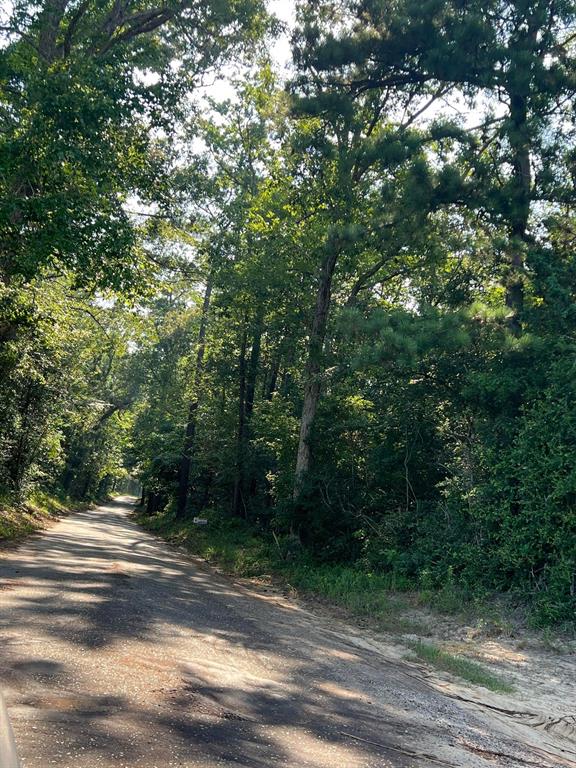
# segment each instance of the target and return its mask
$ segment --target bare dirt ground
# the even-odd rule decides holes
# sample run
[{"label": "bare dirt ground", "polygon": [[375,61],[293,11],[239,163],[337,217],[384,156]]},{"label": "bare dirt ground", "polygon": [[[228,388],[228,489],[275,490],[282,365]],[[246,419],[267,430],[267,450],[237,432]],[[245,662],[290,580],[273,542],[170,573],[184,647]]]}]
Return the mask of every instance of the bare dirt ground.
[{"label": "bare dirt ground", "polygon": [[[568,765],[576,765],[576,641],[572,636],[550,635],[527,628],[524,618],[502,620],[502,606],[496,607],[495,618],[486,618],[482,613],[466,615],[445,615],[419,606],[399,595],[398,627],[392,631],[378,627],[378,622],[358,618],[356,626],[347,626],[350,633],[360,633],[361,642],[372,644],[388,657],[409,662],[431,686],[477,711],[482,710],[510,735],[564,758]],[[494,693],[481,686],[474,686],[417,660],[412,650],[414,643],[421,642],[430,643],[446,652],[481,663],[487,671],[495,673],[514,688],[513,694]],[[316,610],[344,621],[345,612],[311,598],[305,601]],[[406,624],[415,628],[406,630]]]},{"label": "bare dirt ground", "polygon": [[493,694],[484,688],[467,688],[428,672],[429,678],[435,686],[460,699],[488,709],[509,730],[518,725],[528,728],[524,735],[528,741],[539,744],[543,749],[551,748],[576,762],[576,641],[559,638],[544,643],[541,635],[522,629],[500,637],[492,637],[490,632],[449,619],[440,622],[436,616],[436,625],[432,627],[433,641],[444,650],[479,661],[511,682],[514,688],[513,695]]},{"label": "bare dirt ground", "polygon": [[576,705],[572,659],[568,656],[535,662],[529,675],[530,655],[495,641],[493,652],[517,679],[518,694],[506,696],[466,688],[406,660],[403,644],[349,626],[275,592],[232,581],[141,531],[130,519],[127,499],[72,515],[14,550],[0,553],[0,687],[4,691],[24,768],[149,768],[237,766],[264,768],[270,766],[361,768],[375,767],[422,768],[437,765],[471,767],[576,766],[573,711]]}]

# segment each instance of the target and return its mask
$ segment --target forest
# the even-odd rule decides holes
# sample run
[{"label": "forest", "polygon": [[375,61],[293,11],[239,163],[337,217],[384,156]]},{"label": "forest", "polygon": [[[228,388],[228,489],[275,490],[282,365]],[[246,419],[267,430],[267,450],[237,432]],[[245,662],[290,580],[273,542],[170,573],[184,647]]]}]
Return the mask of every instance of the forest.
[{"label": "forest", "polygon": [[[24,506],[40,494],[88,501],[139,484],[143,514],[181,522],[204,516],[212,527],[232,525],[274,544],[285,557],[387,577],[394,588],[439,591],[451,585],[469,596],[504,595],[526,607],[535,626],[569,625],[576,610],[576,7],[575,0],[311,0],[268,4],[263,0],[15,0],[2,8],[0,30],[0,504],[3,510]],[[286,63],[277,52],[284,43],[291,53]]]}]

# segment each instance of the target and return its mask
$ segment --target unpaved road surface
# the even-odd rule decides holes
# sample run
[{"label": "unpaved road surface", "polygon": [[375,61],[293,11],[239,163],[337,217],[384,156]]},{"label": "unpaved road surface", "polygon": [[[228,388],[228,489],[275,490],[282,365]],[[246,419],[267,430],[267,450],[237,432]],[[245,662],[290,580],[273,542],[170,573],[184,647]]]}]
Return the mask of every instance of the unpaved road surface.
[{"label": "unpaved road surface", "polygon": [[0,556],[0,678],[24,768],[148,768],[242,766],[249,768],[293,767],[334,768],[465,766],[549,766],[566,764],[533,751],[511,735],[499,734],[494,724],[433,689],[408,662],[388,658],[343,625],[312,613],[279,595],[238,585],[140,530],[129,518],[130,505],[126,499],[63,519],[45,533]]}]

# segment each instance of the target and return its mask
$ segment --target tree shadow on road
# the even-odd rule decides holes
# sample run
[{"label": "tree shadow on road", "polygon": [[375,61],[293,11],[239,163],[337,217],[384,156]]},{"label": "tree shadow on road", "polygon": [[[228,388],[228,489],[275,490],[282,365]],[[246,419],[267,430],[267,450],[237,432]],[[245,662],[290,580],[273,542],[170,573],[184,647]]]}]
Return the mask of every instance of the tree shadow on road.
[{"label": "tree shadow on road", "polygon": [[[370,653],[349,645],[303,610],[272,595],[252,593],[201,567],[139,530],[127,516],[124,504],[111,504],[99,510],[82,512],[0,560],[0,582],[12,585],[0,621],[0,680],[10,687],[17,734],[22,733],[29,718],[40,719],[44,754],[63,760],[49,726],[76,761],[58,763],[59,767],[90,768],[94,766],[242,765],[257,768],[268,766],[409,766],[430,765],[418,745],[423,741],[422,722],[413,714],[423,703],[441,713],[444,722],[434,723],[428,711],[426,740],[449,744],[451,737],[445,724],[448,702],[402,670],[402,665],[387,666],[373,660]],[[485,730],[478,724],[467,736],[482,742]],[[30,757],[26,765],[44,768],[50,761]],[[39,746],[32,741],[25,754]]]}]

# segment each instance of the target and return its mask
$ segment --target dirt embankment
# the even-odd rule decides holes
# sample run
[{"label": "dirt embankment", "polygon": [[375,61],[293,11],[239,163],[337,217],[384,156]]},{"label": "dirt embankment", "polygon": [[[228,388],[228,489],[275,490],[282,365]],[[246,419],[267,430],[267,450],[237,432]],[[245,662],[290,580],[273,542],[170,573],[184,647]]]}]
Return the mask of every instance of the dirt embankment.
[{"label": "dirt embankment", "polygon": [[[470,621],[412,606],[402,612],[397,631],[381,631],[368,621],[349,623],[349,629],[356,643],[390,659],[411,666],[415,675],[432,687],[478,714],[497,731],[531,746],[543,759],[558,758],[561,765],[576,766],[576,639],[565,636],[540,633],[510,622],[506,629],[480,618]],[[417,659],[413,651],[414,643],[430,643],[447,654],[477,662],[490,674],[496,675],[512,687],[511,692],[494,692],[481,685],[474,685]],[[310,598],[305,600],[311,607],[348,624],[351,618],[345,612]],[[495,753],[482,755],[497,765],[507,765],[505,756]],[[260,583],[260,588],[268,589],[272,587]],[[412,631],[401,631],[404,626],[410,627]],[[245,580],[254,586],[257,580]]]},{"label": "dirt embankment", "polygon": [[92,504],[88,502],[80,502],[45,493],[37,493],[27,501],[20,503],[0,503],[0,549],[8,547],[30,535],[43,530],[64,516],[73,512],[88,508]]}]

